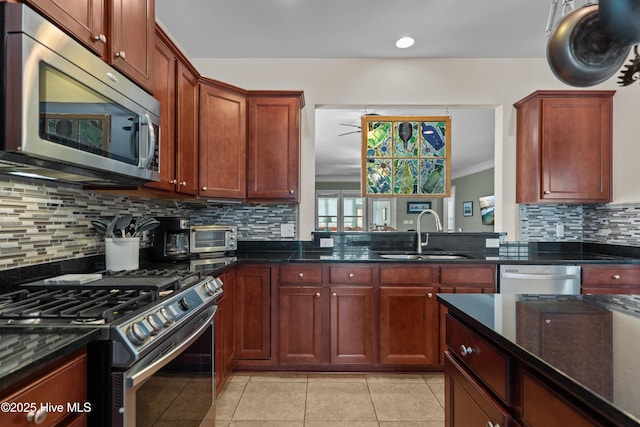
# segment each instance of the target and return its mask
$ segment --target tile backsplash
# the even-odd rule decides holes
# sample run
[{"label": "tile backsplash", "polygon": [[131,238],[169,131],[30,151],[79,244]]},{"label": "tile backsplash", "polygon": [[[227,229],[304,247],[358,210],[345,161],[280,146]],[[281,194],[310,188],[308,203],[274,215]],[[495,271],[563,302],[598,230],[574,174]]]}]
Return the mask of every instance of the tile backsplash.
[{"label": "tile backsplash", "polygon": [[[640,246],[640,204],[612,204],[584,205],[546,204],[544,205],[519,205],[519,240],[532,242],[547,241],[580,241],[594,243],[623,245],[630,246]],[[557,235],[556,224],[563,224],[564,232],[563,238]]]},{"label": "tile backsplash", "polygon": [[[238,204],[216,205],[180,202],[169,200],[125,197],[121,195],[84,190],[77,186],[59,185],[41,181],[6,178],[0,180],[0,270],[76,258],[104,253],[104,242],[102,237],[96,233],[90,221],[97,218],[112,217],[118,213],[126,212],[136,217],[189,216],[194,223],[219,223],[239,225],[239,240],[286,240],[280,237],[280,223],[297,223],[298,207],[291,205],[260,205]],[[140,244],[142,248],[152,246],[152,234]]]}]

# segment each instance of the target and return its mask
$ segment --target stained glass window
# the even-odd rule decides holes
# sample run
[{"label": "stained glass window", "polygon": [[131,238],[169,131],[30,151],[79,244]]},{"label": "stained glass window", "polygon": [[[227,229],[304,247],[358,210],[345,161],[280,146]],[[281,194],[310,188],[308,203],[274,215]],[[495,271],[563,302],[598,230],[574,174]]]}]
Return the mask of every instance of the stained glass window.
[{"label": "stained glass window", "polygon": [[365,196],[416,196],[423,195],[433,197],[448,197],[450,190],[450,116],[362,116],[362,139],[363,149],[362,186]]}]

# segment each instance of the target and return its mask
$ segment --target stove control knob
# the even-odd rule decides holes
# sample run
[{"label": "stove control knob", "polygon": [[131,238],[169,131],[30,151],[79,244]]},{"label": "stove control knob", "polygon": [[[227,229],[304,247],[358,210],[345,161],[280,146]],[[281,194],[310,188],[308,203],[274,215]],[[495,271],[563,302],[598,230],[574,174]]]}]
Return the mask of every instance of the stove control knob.
[{"label": "stove control knob", "polygon": [[210,296],[214,296],[217,290],[217,287],[213,281],[207,281],[207,282],[203,284],[203,289],[206,295]]},{"label": "stove control knob", "polygon": [[131,341],[134,345],[140,345],[144,343],[148,339],[149,335],[149,331],[140,324],[143,322],[137,322],[130,326],[127,332],[127,336]]},{"label": "stove control knob", "polygon": [[163,324],[164,327],[168,327],[173,321],[173,318],[165,308],[162,308],[156,312],[156,315]]},{"label": "stove control knob", "polygon": [[189,310],[191,307],[191,305],[188,300],[184,297],[180,299],[178,303],[181,308],[185,311]]},{"label": "stove control knob", "polygon": [[164,325],[163,323],[156,314],[149,314],[146,319],[152,328],[151,333],[151,335],[155,335],[162,329]]}]

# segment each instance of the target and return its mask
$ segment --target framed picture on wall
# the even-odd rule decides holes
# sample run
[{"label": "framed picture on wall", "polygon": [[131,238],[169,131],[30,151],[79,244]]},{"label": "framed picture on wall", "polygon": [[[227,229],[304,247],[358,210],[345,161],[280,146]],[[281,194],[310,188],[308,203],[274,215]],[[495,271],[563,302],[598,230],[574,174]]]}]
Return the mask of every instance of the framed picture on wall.
[{"label": "framed picture on wall", "polygon": [[422,211],[426,209],[431,209],[431,204],[430,200],[425,202],[407,202],[407,214],[418,214]]},{"label": "framed picture on wall", "polygon": [[467,217],[472,216],[473,216],[473,201],[466,201],[464,202],[463,203],[463,216]]}]

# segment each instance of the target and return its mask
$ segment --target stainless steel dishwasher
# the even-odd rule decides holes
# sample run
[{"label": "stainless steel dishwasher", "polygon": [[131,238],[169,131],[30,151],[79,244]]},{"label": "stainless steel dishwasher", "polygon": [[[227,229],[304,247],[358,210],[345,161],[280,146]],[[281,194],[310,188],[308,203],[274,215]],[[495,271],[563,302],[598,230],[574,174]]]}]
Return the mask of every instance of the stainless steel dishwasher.
[{"label": "stainless steel dishwasher", "polygon": [[574,265],[500,265],[499,289],[499,293],[508,294],[580,294],[581,276],[581,267]]}]

